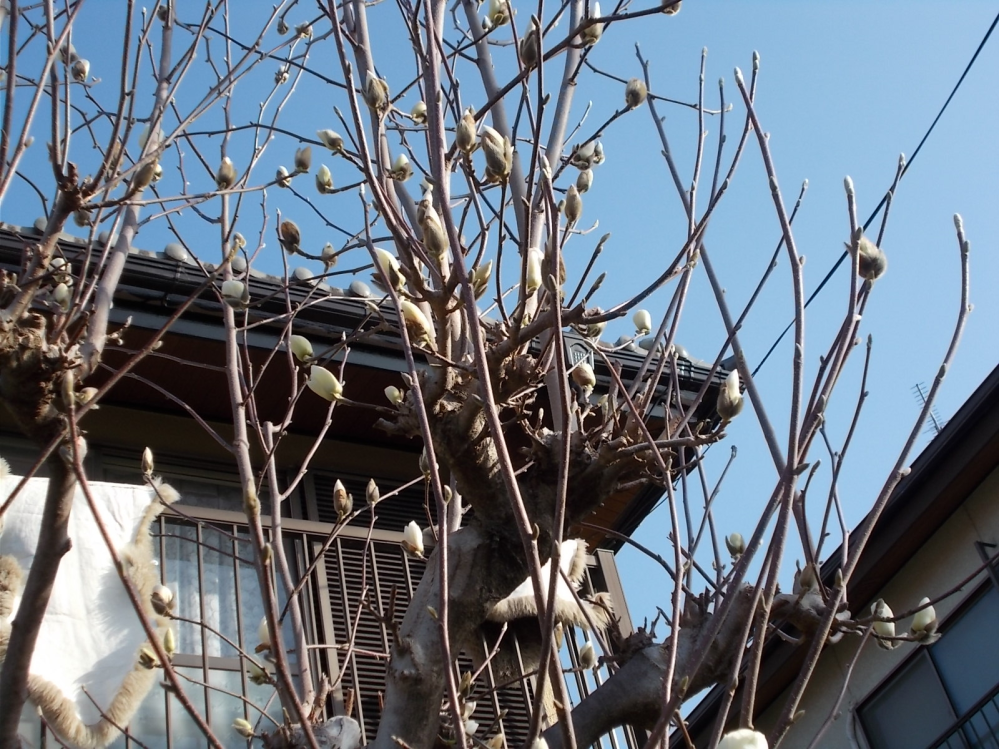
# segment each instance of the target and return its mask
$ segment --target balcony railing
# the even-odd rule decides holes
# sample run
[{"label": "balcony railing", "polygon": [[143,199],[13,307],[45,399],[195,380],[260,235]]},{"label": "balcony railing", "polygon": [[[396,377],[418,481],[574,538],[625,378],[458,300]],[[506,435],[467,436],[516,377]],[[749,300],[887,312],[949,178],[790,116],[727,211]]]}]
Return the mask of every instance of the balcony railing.
[{"label": "balcony railing", "polygon": [[928,749],[999,749],[999,683],[990,692],[930,745]]}]

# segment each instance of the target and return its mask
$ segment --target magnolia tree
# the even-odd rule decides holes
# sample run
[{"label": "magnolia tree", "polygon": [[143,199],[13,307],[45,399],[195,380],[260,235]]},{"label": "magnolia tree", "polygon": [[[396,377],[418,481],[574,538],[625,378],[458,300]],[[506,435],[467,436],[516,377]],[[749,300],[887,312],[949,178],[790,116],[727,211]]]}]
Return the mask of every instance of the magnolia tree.
[{"label": "magnolia tree", "polygon": [[[381,404],[383,429],[422,441],[424,474],[439,522],[432,553],[416,525],[406,531],[405,549],[430,561],[392,645],[376,745],[430,747],[437,741],[502,747],[503,736],[474,734],[468,719],[470,685],[454,665],[492,611],[527,578],[531,583],[522,609],[537,617],[541,632],[530,740],[555,747],[587,746],[621,724],[647,729],[657,743],[676,725],[684,699],[715,683],[729,685],[712,737],[726,746],[776,746],[786,734],[824,643],[846,635],[873,636],[886,645],[933,637],[933,613],[925,601],[912,634],[897,634],[887,605],[851,617],[844,593],[865,543],[906,463],[919,423],[846,552],[831,586],[816,574],[831,524],[814,534],[802,509],[828,403],[859,337],[861,316],[887,265],[877,237],[867,238],[858,224],[853,184],[847,177],[844,231],[853,271],[843,289],[844,314],[806,383],[803,266],[754,101],[759,61],[711,111],[703,97],[685,105],[660,96],[641,57],[631,71],[600,71],[588,60],[608,34],[626,34],[630,22],[682,24],[679,0],[637,9],[624,0],[606,9],[588,0],[511,7],[508,0],[369,4],[362,1],[286,3],[250,14],[239,4],[158,3],[153,7],[42,3],[22,8],[13,0],[5,9],[7,49],[0,169],[0,198],[31,189],[46,208],[39,234],[24,238],[21,265],[0,282],[0,398],[19,429],[36,444],[50,476],[35,559],[20,584],[6,567],[2,584],[22,597],[11,626],[1,628],[0,746],[14,746],[24,700],[45,701],[30,687],[29,666],[67,538],[72,497],[86,483],[80,422],[166,334],[160,331],[98,388],[91,384],[109,341],[127,334],[108,327],[112,299],[138,231],[172,239],[172,251],[194,258],[223,314],[233,438],[225,440],[240,477],[265,618],[253,676],[276,689],[287,724],[267,731],[239,721],[236,730],[276,747],[357,743],[347,722],[321,722],[329,683],[302,658],[293,674],[287,652],[307,649],[299,592],[282,544],[262,527],[258,493],[267,486],[275,514],[307,470],[279,492],[274,459],[300,399],[326,399],[332,420],[357,405],[337,366],[357,335],[320,358],[307,339],[291,334],[298,311],[330,292],[318,284],[283,317],[289,353],[266,362],[292,371],[288,413],[281,423],[261,423],[242,342],[261,314],[249,292],[249,267],[287,268],[297,254],[324,266],[323,279],[347,265],[374,283],[369,319],[396,335],[409,375]],[[661,550],[664,623],[628,636],[611,662],[612,678],[574,706],[561,676],[556,633],[564,614],[557,601],[571,532],[616,492],[652,483],[663,488],[669,519]],[[727,303],[704,239],[747,147],[762,154],[796,311],[787,423],[772,424],[743,355],[738,332],[757,294],[739,311]],[[583,206],[621,118],[652,117],[663,158],[664,189],[633,209],[645,213],[675,192],[687,220],[673,235],[659,228],[663,259],[641,292],[599,310],[591,302],[604,277],[590,274],[609,237],[595,240]],[[715,534],[710,495],[674,478],[696,467],[735,417],[757,419],[779,477],[774,487],[754,487],[765,503],[751,534]],[[692,279],[704,272],[726,329],[697,397],[681,402],[675,345]],[[795,624],[808,655],[770,737],[753,732],[754,696],[764,642],[775,623]],[[150,640],[138,655],[140,666],[159,672],[212,745],[220,746],[171,664],[170,589],[142,587],[121,563],[118,572]],[[672,156],[662,112],[676,105],[694,109],[700,126],[692,176],[681,174]],[[600,332],[617,318],[633,318],[637,333],[616,345],[646,355],[637,375],[624,381]],[[593,366],[567,360],[563,336],[579,330],[612,379],[596,394]],[[786,546],[801,544],[806,562],[791,593],[776,586]],[[121,15],[122,37],[112,44],[80,29],[109,12]],[[584,106],[579,94],[596,81],[620,81],[620,99]],[[577,602],[578,614],[599,631],[613,617],[601,601]],[[66,258],[59,234],[73,225],[88,238],[85,255]],[[72,744],[101,745],[117,730],[63,729]],[[964,281],[954,343],[966,314],[967,243],[956,219]],[[670,300],[658,321],[640,307],[656,291]],[[287,614],[294,633],[290,646],[271,637]],[[705,146],[707,118],[719,134],[714,164]],[[725,146],[727,114],[740,117],[734,148]],[[136,708],[132,703],[104,720],[123,728]],[[835,465],[824,516],[836,513]],[[338,513],[352,515],[346,492],[337,491]],[[694,416],[702,401],[717,415],[706,421]],[[935,393],[954,351],[951,345],[932,389]],[[274,592],[279,586],[291,599],[285,614]],[[732,706],[736,682],[744,683],[742,705]],[[590,260],[567,262],[569,246]],[[143,468],[153,484],[154,457]]]}]

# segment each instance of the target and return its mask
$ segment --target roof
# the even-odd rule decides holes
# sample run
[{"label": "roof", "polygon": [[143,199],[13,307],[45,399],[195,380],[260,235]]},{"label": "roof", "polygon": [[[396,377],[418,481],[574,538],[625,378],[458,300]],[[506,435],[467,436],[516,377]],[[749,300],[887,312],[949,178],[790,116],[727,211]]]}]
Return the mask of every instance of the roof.
[{"label": "roof", "polygon": [[[208,421],[229,422],[231,415],[224,377],[191,377],[191,361],[214,373],[224,367],[222,304],[212,288],[201,289],[214,266],[197,264],[179,244],[157,253],[131,247],[116,293],[111,318],[112,328],[130,322],[124,348],[106,347],[104,361],[112,368],[148,340],[148,331],[159,330],[179,306],[198,293],[196,299],[163,340],[163,346],[133,370],[147,381],[164,382],[191,408]],[[402,386],[400,375],[406,368],[399,339],[393,332],[380,329],[377,317],[371,314],[374,304],[383,318],[394,323],[396,316],[391,304],[363,295],[367,285],[355,282],[346,290],[336,289],[298,269],[290,274],[292,282],[251,269],[247,276],[251,300],[250,319],[257,324],[245,334],[248,356],[258,366],[271,356],[285,338],[289,310],[297,306],[293,332],[310,337],[317,354],[336,346],[344,336],[363,329],[367,334],[349,349],[344,379],[353,401],[380,404],[386,385]],[[662,496],[662,488],[650,485],[619,493],[598,509],[590,521],[628,535],[635,529]],[[354,443],[388,445],[416,455],[422,446],[416,441],[388,435],[374,427],[379,414],[365,409],[346,409],[335,417],[328,436]],[[104,401],[111,405],[183,415],[183,407],[141,379],[122,379]],[[256,388],[261,418],[280,422],[287,407],[285,370],[271,367]],[[37,229],[0,224],[0,268],[19,268],[25,242],[40,234]],[[676,374],[685,397],[693,399],[711,370],[703,363],[680,358]],[[293,429],[306,434],[319,432],[325,419],[325,409],[297,408]],[[641,367],[646,353],[619,349],[610,356],[626,380]],[[63,232],[58,241],[63,254],[70,260],[87,252],[86,240]],[[698,411],[697,418],[712,419],[716,390],[728,372],[719,371],[714,374],[710,391]],[[583,337],[567,331],[566,344],[573,360],[584,350]],[[591,530],[588,542],[615,550],[622,543]],[[599,390],[610,387],[610,374],[599,359],[594,364]],[[663,381],[673,376],[667,367]]]},{"label": "roof", "polygon": [[[848,585],[847,598],[852,610],[859,610],[871,602],[879,591],[890,581],[999,464],[999,369],[998,365],[981,384],[911,465],[910,473],[900,481],[887,503]],[[764,712],[791,683],[798,673],[806,651],[773,636],[765,647],[756,702],[757,714]],[[725,688],[717,684],[692,711],[688,719],[690,735],[700,734],[712,721]],[[831,585],[842,556],[842,546],[830,553],[821,571],[823,580]]]}]

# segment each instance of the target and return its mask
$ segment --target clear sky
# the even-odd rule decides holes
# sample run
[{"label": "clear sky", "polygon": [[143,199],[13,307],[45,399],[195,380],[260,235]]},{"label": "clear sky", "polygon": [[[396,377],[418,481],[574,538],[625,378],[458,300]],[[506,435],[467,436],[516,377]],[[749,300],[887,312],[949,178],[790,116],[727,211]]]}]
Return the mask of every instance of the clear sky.
[{"label": "clear sky", "polygon": [[[910,155],[958,78],[997,11],[995,2],[907,0],[894,2],[732,2],[685,0],[681,13],[610,27],[589,57],[594,66],[625,79],[640,75],[634,43],[650,61],[654,93],[683,101],[696,102],[701,49],[707,47],[706,103],[716,108],[718,77],[725,78],[727,102],[738,99],[731,72],[737,65],[749,74],[754,49],[762,58],[757,107],[773,153],[781,186],[789,205],[806,177],[810,186],[794,230],[799,251],[806,256],[806,290],[811,292],[839,256],[849,232],[842,178],[849,174],[855,182],[863,221],[890,185],[900,152]],[[999,314],[999,213],[997,209],[999,40],[992,39],[899,189],[883,247],[891,262],[887,273],[878,283],[861,330],[875,337],[867,402],[840,486],[848,524],[855,525],[875,498],[919,410],[912,386],[931,383],[948,342],[959,301],[957,244],[951,215],[962,212],[971,244],[973,314],[936,408],[946,420],[997,363]],[[599,231],[569,243],[567,266],[578,274],[600,232],[613,235],[596,269],[610,274],[595,302],[606,308],[643,285],[683,244],[686,225],[646,106],[621,119],[601,137],[607,155],[585,200],[583,224],[599,217]],[[733,310],[739,310],[765,268],[780,235],[758,149],[751,140],[730,190],[705,237]],[[715,505],[718,531],[750,533],[777,477],[749,408],[730,427],[728,442],[713,450],[706,470],[712,484],[734,444],[740,452]],[[112,106],[118,62],[105,56],[121,23],[117,3],[92,2],[73,40],[82,56],[92,58],[92,75],[104,78],[94,94]],[[776,273],[741,334],[752,367],[792,318],[787,255],[781,255]],[[720,319],[700,269],[695,275],[678,341],[695,357],[713,360],[725,338]],[[849,279],[845,265],[808,311],[805,356],[812,374],[844,312]],[[618,556],[633,618],[639,622],[668,601],[669,583],[655,565],[629,549]],[[331,107],[347,108],[340,92],[303,79],[280,124],[311,136],[317,128],[337,127]],[[378,70],[394,87],[412,58],[408,45],[399,44],[396,4],[381,3],[370,8]],[[276,208],[294,215],[315,252],[330,232],[289,191],[269,190],[267,248],[259,268],[281,271],[273,229]],[[785,439],[791,346],[785,340],[760,374],[759,383],[778,434]],[[594,104],[579,133],[587,137],[623,100],[623,85],[586,74],[578,90],[574,118]],[[661,104],[675,158],[689,181],[697,133],[694,109]],[[233,100],[234,124],[252,119],[277,66],[269,61],[257,89],[241,83]],[[41,212],[32,193],[22,188],[6,198],[0,219],[27,225]],[[336,223],[357,209],[356,193],[318,198],[308,175],[301,189]],[[856,400],[862,351],[858,351],[830,409],[849,415]],[[658,511],[644,523],[636,538],[667,556],[668,516]],[[232,22],[237,37],[269,12],[270,2],[241,2]],[[255,184],[268,179],[278,163],[290,164],[295,142],[286,138],[270,148]],[[140,232],[137,247],[159,250],[170,239],[161,221]],[[182,107],[203,94],[208,78],[202,65],[178,99]],[[188,151],[190,189],[209,189],[213,178]],[[340,79],[330,43],[311,58],[310,66]],[[212,229],[187,212],[200,234],[191,234],[210,261]],[[312,168],[326,160],[338,185],[353,181],[345,167],[316,151]],[[248,161],[248,136],[234,136],[229,151],[240,170]],[[42,129],[27,162],[35,175],[46,168]],[[743,121],[739,105],[727,121],[729,155]],[[847,420],[833,413],[828,424],[832,441],[840,444]],[[718,118],[707,117],[707,155],[715,152]],[[245,204],[241,221],[259,223],[259,198]],[[479,104],[470,68],[462,82],[467,103]],[[215,169],[221,137],[206,144],[205,163]],[[288,19],[293,25],[309,18],[315,8],[299,4]],[[664,312],[670,289],[647,302],[654,316]],[[610,325],[605,339],[632,332],[629,322]],[[515,20],[522,34],[530,12],[526,3]],[[418,98],[412,93],[397,104],[407,110]],[[272,30],[266,41],[275,45],[283,41]]]},{"label": "clear sky", "polygon": [[[838,257],[849,234],[842,177],[854,178],[862,221],[870,214],[891,182],[899,153],[911,154],[999,10],[995,3],[867,2],[688,2],[677,16],[662,23],[623,27],[593,60],[627,78],[639,73],[631,44],[637,41],[651,62],[655,91],[678,99],[695,100],[701,47],[708,48],[709,101],[717,101],[717,78],[725,77],[728,96],[735,97],[731,70],[737,65],[748,74],[754,49],[762,58],[757,109],[771,146],[784,199],[792,203],[803,178],[810,186],[793,232],[805,264],[806,291],[810,294]],[[999,361],[999,298],[999,214],[997,210],[999,38],[992,38],[898,190],[883,247],[890,260],[888,273],[879,281],[860,330],[874,336],[868,400],[839,486],[849,526],[857,524],[878,494],[919,410],[912,386],[932,383],[949,340],[959,301],[959,263],[952,214],[961,212],[971,244],[971,301],[975,304],[956,360],[937,402],[938,413],[947,420]],[[780,235],[759,154],[751,142],[721,212],[705,239],[733,307],[739,309],[770,257]],[[663,241],[661,203],[675,231],[680,219],[662,160],[655,158],[653,124],[647,116],[635,126],[636,135],[614,145],[598,181],[613,168],[628,169],[627,189],[611,189],[603,227],[613,231],[634,206],[642,205],[647,218],[630,218],[635,230],[612,248],[630,268],[642,268],[674,243]],[[716,503],[719,531],[750,533],[777,477],[749,407],[729,428],[728,444],[714,448],[708,474],[716,478],[732,444],[739,453]],[[787,259],[783,254],[774,279],[741,336],[751,365],[755,366],[792,317]],[[806,358],[812,373],[845,309],[848,274],[844,265],[808,310]],[[628,549],[617,556],[634,621],[653,616],[670,588],[649,583],[663,573],[643,556]],[[710,360],[723,334],[702,274],[694,285],[681,342],[694,354]],[[786,440],[791,344],[786,338],[757,378],[779,435]],[[696,134],[693,111],[666,110],[674,150],[689,172]],[[830,408],[851,412],[856,401],[862,350],[858,350]],[[646,520],[635,538],[659,551],[665,550],[669,519],[662,509]],[[830,418],[830,437],[837,446],[845,434],[845,419]],[[622,288],[635,288],[641,279],[617,279]],[[822,489],[812,498],[811,509],[821,506]],[[930,438],[923,433],[913,458]],[[828,455],[813,451],[828,466]],[[788,583],[793,564],[781,578]]]}]

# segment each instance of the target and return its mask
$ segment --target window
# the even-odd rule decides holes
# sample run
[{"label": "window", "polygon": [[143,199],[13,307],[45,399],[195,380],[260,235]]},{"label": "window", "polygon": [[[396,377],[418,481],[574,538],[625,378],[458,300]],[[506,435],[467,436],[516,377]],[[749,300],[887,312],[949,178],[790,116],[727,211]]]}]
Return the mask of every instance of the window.
[{"label": "window", "polygon": [[921,648],[870,698],[859,709],[860,720],[872,749],[925,749],[938,746],[971,749],[999,746],[999,643],[996,639],[996,623],[999,619],[999,590],[990,585],[944,627],[941,639],[929,647]]}]

